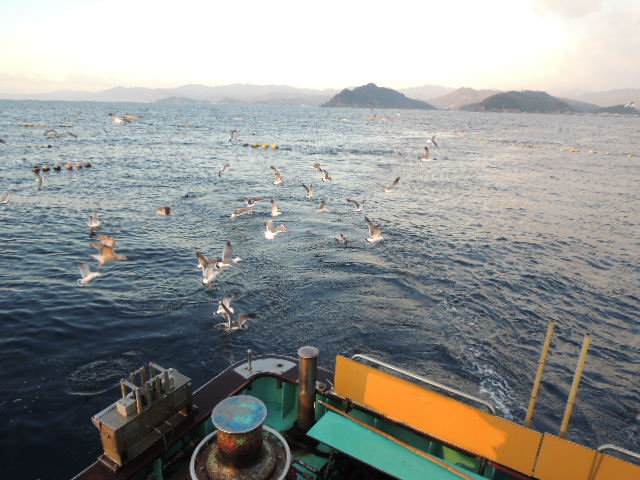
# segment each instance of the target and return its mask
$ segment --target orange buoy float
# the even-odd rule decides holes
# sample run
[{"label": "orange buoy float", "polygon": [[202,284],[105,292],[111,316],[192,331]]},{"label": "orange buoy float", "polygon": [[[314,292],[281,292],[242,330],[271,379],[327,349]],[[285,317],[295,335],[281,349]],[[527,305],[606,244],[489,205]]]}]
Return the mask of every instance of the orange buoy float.
[{"label": "orange buoy float", "polygon": [[48,165],[44,165],[42,168],[43,173],[44,172],[46,172],[50,171],[50,167]]},{"label": "orange buoy float", "polygon": [[60,171],[61,169],[61,165],[59,164],[55,164],[57,165],[54,165],[53,169],[56,171]]},{"label": "orange buoy float", "polygon": [[73,165],[71,163],[67,163],[65,168],[68,170],[72,170],[73,169]]},{"label": "orange buoy float", "polygon": [[279,148],[278,145],[273,145],[270,147],[274,150],[275,150]]}]

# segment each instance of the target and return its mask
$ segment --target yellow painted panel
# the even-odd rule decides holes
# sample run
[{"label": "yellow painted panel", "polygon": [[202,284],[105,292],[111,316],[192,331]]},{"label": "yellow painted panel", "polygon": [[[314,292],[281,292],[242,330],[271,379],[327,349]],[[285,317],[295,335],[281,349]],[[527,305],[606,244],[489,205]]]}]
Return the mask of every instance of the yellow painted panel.
[{"label": "yellow painted panel", "polygon": [[588,480],[596,455],[595,451],[585,447],[549,434],[544,434],[538,459],[536,463],[535,472],[534,476],[541,480]]},{"label": "yellow painted panel", "polygon": [[599,457],[599,464],[596,468],[593,480],[636,480],[640,479],[640,466],[632,464],[614,457],[600,454]]},{"label": "yellow painted panel", "polygon": [[408,425],[443,442],[448,443],[528,475],[532,475],[537,453],[543,435],[539,433],[482,411],[458,401],[346,358],[338,356],[336,360],[335,379],[335,391],[355,403],[380,413],[395,421]]}]

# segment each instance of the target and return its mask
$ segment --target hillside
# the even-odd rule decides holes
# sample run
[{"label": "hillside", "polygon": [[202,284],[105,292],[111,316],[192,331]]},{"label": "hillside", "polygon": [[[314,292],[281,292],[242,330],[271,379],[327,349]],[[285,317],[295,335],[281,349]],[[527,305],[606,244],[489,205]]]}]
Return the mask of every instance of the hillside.
[{"label": "hillside", "polygon": [[625,104],[629,102],[634,101],[640,105],[640,89],[617,89],[602,92],[598,92],[580,95],[575,97],[576,100],[591,103],[601,107],[608,107],[614,105]]},{"label": "hillside", "polygon": [[450,109],[457,109],[463,106],[478,103],[491,96],[502,92],[495,90],[476,90],[471,88],[463,87],[436,98],[429,99],[429,102],[439,108]]},{"label": "hillside", "polygon": [[341,107],[364,108],[374,107],[379,108],[418,109],[433,109],[437,108],[424,101],[412,99],[397,91],[387,88],[379,87],[372,83],[352,89],[345,89],[325,103],[320,106],[325,107]]},{"label": "hillside", "polygon": [[478,103],[473,104],[461,107],[460,110],[482,112],[515,112],[538,113],[568,113],[573,111],[569,105],[565,102],[544,92],[538,91],[510,91],[491,96]]}]

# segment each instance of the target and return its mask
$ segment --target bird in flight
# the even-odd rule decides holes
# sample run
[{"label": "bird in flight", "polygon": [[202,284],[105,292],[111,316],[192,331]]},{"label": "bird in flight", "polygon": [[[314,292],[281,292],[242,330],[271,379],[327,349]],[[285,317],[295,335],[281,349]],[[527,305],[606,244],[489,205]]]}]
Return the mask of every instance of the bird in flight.
[{"label": "bird in flight", "polygon": [[94,231],[98,229],[101,225],[101,221],[99,220],[100,214],[96,211],[93,215],[89,216],[89,221],[88,225],[90,229],[90,230]]},{"label": "bird in flight", "polygon": [[265,223],[266,227],[266,231],[264,232],[265,238],[270,240],[274,240],[277,234],[284,232],[289,232],[283,224],[279,225],[275,230],[273,220],[269,220]]},{"label": "bird in flight", "polygon": [[219,179],[223,175],[229,171],[229,165],[227,164],[225,164],[222,169],[218,171]]},{"label": "bird in flight", "polygon": [[306,185],[302,184],[306,191],[306,198],[310,200],[314,193],[314,186],[312,183],[308,188]]},{"label": "bird in flight", "polygon": [[282,212],[280,211],[278,206],[272,198],[271,200],[271,216],[275,218],[276,217],[280,215],[281,215]]},{"label": "bird in flight", "polygon": [[358,213],[361,213],[363,208],[364,200],[360,203],[355,200],[349,199],[346,200],[346,201],[352,204],[356,207],[356,210],[354,210]]},{"label": "bird in flight", "polygon": [[98,277],[102,276],[102,274],[96,271],[96,272],[91,271],[89,267],[86,263],[82,262],[76,262],[76,264],[79,269],[81,274],[81,278],[77,281],[78,285],[86,286],[93,280]]},{"label": "bird in flight", "polygon": [[382,236],[382,232],[380,228],[375,225],[369,218],[365,216],[364,218],[368,225],[369,231],[369,237],[365,240],[370,243],[375,243],[384,239]]},{"label": "bird in flight", "polygon": [[272,166],[270,168],[274,174],[275,175],[275,179],[273,182],[274,185],[276,185],[284,183],[284,180],[279,170],[276,168]]},{"label": "bird in flight", "polygon": [[386,187],[384,187],[384,192],[389,193],[393,192],[398,183],[400,179],[400,177],[397,177],[392,184]]}]

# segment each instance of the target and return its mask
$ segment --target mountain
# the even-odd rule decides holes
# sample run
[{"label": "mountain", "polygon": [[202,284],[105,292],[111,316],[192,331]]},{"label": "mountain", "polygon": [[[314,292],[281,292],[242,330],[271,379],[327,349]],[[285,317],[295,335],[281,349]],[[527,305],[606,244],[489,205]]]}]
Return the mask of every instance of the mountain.
[{"label": "mountain", "polygon": [[455,90],[454,88],[436,85],[426,85],[422,86],[399,89],[398,91],[404,94],[410,98],[421,100],[432,103],[430,99],[441,97]]},{"label": "mountain", "polygon": [[463,106],[475,103],[478,103],[491,96],[502,92],[495,90],[475,90],[471,88],[463,87],[439,97],[429,99],[429,102],[439,108],[452,109],[457,109]]},{"label": "mountain", "polygon": [[343,107],[366,108],[372,107],[383,108],[414,109],[435,109],[436,107],[420,100],[411,99],[399,92],[388,88],[379,87],[372,83],[352,89],[345,89],[333,97],[327,102],[321,105],[323,107]]},{"label": "mountain", "polygon": [[633,107],[628,107],[624,105],[616,105],[614,106],[604,107],[599,109],[597,113],[609,114],[624,115],[640,115],[640,110]]},{"label": "mountain", "polygon": [[202,100],[197,100],[185,97],[171,96],[173,97],[169,97],[162,99],[156,100],[155,104],[156,103],[167,104],[209,104],[209,102]]},{"label": "mountain", "polygon": [[470,111],[491,112],[516,112],[539,113],[568,113],[573,111],[569,105],[565,102],[544,92],[538,91],[510,91],[491,96],[478,103],[473,104],[461,107],[460,110]]},{"label": "mountain", "polygon": [[626,104],[632,101],[640,105],[640,89],[617,89],[615,90],[591,93],[578,96],[574,99],[581,101],[591,103],[601,107],[605,107],[613,105]]},{"label": "mountain", "polygon": [[154,102],[168,98],[175,97],[192,99],[199,102],[217,103],[225,99],[237,99],[241,104],[295,105],[318,105],[326,101],[333,95],[337,93],[336,89],[315,90],[298,88],[281,85],[266,85],[232,84],[231,85],[211,87],[203,85],[186,85],[174,88],[117,87],[97,92],[75,91],[61,91],[44,94],[18,95],[1,96],[2,98],[15,99],[84,101],[119,102]]},{"label": "mountain", "polygon": [[561,100],[568,104],[571,109],[575,112],[580,113],[598,113],[601,107],[591,103],[582,102],[575,100],[565,98],[561,98]]}]

